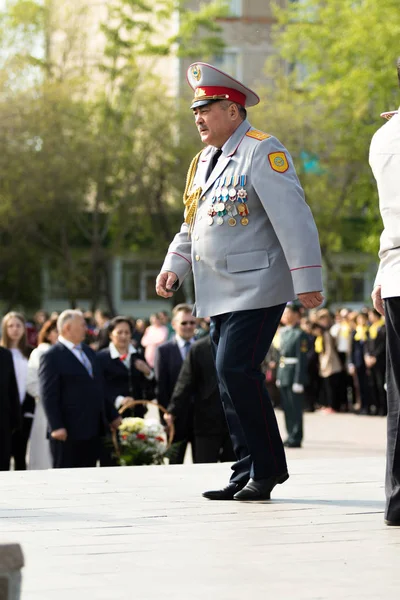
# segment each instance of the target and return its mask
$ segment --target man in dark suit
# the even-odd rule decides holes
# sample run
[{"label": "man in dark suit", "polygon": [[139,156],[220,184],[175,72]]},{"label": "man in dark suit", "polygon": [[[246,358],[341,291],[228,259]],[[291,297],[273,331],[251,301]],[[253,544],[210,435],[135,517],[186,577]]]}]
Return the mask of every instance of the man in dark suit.
[{"label": "man in dark suit", "polygon": [[21,426],[21,414],[19,396],[11,352],[7,348],[0,347],[0,471],[8,471],[10,467],[11,449],[11,434]]},{"label": "man in dark suit", "polygon": [[[179,304],[172,310],[172,326],[175,332],[175,337],[159,346],[156,351],[154,368],[157,382],[157,399],[160,405],[166,408],[169,404],[184,360],[194,339],[194,333],[196,325],[196,320],[192,315],[192,308],[186,304]],[[182,464],[183,462],[188,441],[192,442],[192,454],[194,458],[193,437],[193,408],[191,403],[185,411],[181,411],[175,422],[175,434],[173,443],[179,444],[176,451],[170,459],[170,464]]]},{"label": "man in dark suit", "polygon": [[210,336],[208,335],[193,343],[180,371],[168,409],[168,413],[165,417],[167,423],[173,421],[181,415],[186,413],[193,400],[195,449],[195,463],[232,462],[236,461],[219,392],[214,362],[212,353]]},{"label": "man in dark suit", "polygon": [[88,346],[82,344],[86,331],[86,325],[82,312],[74,310],[66,310],[58,318],[59,341],[41,358],[39,373],[41,395],[49,424],[50,434],[50,443],[54,468],[92,467],[96,465],[100,444],[100,437],[105,434],[109,426],[116,429],[121,421],[115,408],[105,400],[104,385],[103,378],[94,353]]}]

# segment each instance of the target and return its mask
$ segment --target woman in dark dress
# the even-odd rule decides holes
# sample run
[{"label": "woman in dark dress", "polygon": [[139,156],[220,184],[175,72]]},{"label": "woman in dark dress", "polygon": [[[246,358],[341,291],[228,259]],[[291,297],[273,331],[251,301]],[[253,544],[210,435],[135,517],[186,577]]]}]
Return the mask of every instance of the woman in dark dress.
[{"label": "woman in dark dress", "polygon": [[27,446],[31,431],[35,408],[35,400],[27,391],[28,359],[32,349],[27,343],[27,336],[24,316],[20,313],[12,311],[6,314],[3,318],[1,326],[2,337],[1,335],[0,345],[5,348],[9,349],[12,355],[13,364],[17,383],[22,419],[21,427],[13,431],[11,439],[11,453],[14,459],[14,470],[26,470],[26,460]]},{"label": "woman in dark dress", "polygon": [[[154,373],[145,361],[140,350],[136,349],[132,343],[133,325],[127,317],[120,316],[113,318],[109,325],[109,346],[98,352],[97,358],[104,377],[107,401],[115,406],[118,410],[131,400],[147,399],[147,389],[154,379]],[[130,416],[143,417],[146,412],[145,405],[139,405],[125,411],[123,416]],[[109,450],[107,459],[107,450],[100,459],[101,466],[108,466],[112,463]],[[110,445],[106,441],[105,448]]]}]

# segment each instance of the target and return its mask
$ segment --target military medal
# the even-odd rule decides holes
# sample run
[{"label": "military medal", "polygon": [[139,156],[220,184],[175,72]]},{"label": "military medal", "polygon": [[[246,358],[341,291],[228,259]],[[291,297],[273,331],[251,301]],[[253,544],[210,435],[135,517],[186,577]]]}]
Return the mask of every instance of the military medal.
[{"label": "military medal", "polygon": [[219,212],[221,212],[225,210],[225,206],[224,202],[219,202],[216,206],[216,210]]},{"label": "military medal", "polygon": [[232,227],[236,226],[237,223],[235,218],[232,217],[228,219],[228,225]]},{"label": "military medal", "polygon": [[247,226],[249,222],[248,218],[247,217],[243,217],[241,220],[241,224],[244,226]]},{"label": "military medal", "polygon": [[247,205],[243,204],[239,204],[237,209],[239,213],[242,217],[245,216],[246,216],[250,213],[249,212]]},{"label": "military medal", "polygon": [[235,217],[238,213],[235,203],[229,202],[228,202],[226,206],[227,213],[232,217]]},{"label": "military medal", "polygon": [[225,184],[221,189],[221,195],[223,200],[225,201],[227,200],[229,196],[229,191]]},{"label": "military medal", "polygon": [[207,221],[209,226],[213,225],[214,220],[213,216],[209,215]]},{"label": "military medal", "polygon": [[238,176],[235,175],[232,179],[233,179],[233,181],[231,180],[232,187],[230,187],[229,192],[229,197],[232,202],[233,202],[236,200],[237,196],[236,186],[238,182]]},{"label": "military medal", "polygon": [[223,225],[224,221],[223,216],[218,216],[217,221],[216,221],[218,225]]},{"label": "military medal", "polygon": [[238,199],[239,202],[244,203],[247,201],[247,191],[243,188],[246,183],[246,175],[241,175],[240,178],[240,183],[241,187],[238,191],[237,193]]}]

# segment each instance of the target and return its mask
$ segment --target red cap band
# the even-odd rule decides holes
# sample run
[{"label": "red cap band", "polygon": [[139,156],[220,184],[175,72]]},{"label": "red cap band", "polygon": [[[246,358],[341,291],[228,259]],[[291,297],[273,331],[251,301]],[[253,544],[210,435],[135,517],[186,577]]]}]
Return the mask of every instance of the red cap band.
[{"label": "red cap band", "polygon": [[202,86],[195,89],[195,96],[194,100],[196,101],[217,99],[221,99],[221,96],[225,96],[227,100],[238,103],[244,107],[246,100],[246,95],[234,89],[226,87],[216,86]]}]

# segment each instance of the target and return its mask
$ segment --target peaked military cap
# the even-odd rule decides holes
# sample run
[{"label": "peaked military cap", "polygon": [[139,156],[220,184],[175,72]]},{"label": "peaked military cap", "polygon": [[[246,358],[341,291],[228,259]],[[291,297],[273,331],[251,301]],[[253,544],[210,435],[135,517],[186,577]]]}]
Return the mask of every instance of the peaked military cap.
[{"label": "peaked military cap", "polygon": [[201,62],[191,64],[187,72],[187,79],[190,86],[195,92],[191,107],[192,109],[220,100],[230,100],[239,104],[245,107],[250,107],[258,104],[260,100],[257,94],[226,73],[209,64]]}]

